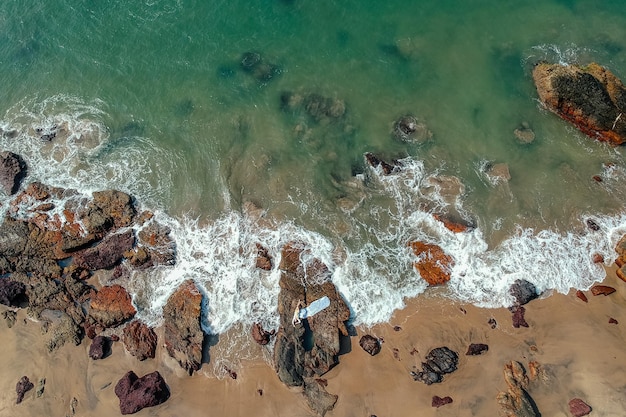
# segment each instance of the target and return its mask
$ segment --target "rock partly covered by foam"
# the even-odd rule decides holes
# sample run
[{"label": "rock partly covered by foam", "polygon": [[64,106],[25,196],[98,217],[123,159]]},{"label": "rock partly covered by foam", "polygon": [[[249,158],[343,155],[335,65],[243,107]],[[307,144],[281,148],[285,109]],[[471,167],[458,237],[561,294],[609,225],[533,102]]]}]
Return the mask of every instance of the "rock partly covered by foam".
[{"label": "rock partly covered by foam", "polygon": [[192,280],[186,280],[178,288],[169,298],[163,309],[164,342],[168,354],[178,362],[190,375],[201,367],[202,359],[202,351],[204,336],[200,323],[201,313],[202,295]]},{"label": "rock partly covered by foam", "polygon": [[585,66],[539,63],[533,70],[533,78],[541,101],[547,108],[566,120],[572,123],[584,133],[601,141],[605,141],[615,145],[620,145],[626,141],[626,118],[623,114],[626,110],[626,89],[620,80],[608,70],[595,63]]},{"label": "rock partly covered by foam", "polygon": [[91,298],[89,316],[105,327],[114,327],[132,318],[136,313],[136,309],[134,308],[130,294],[122,286],[115,284],[115,285],[103,287]]},{"label": "rock partly covered by foam", "polygon": [[421,242],[410,242],[410,246],[418,259],[413,265],[419,272],[422,278],[430,285],[440,285],[450,281],[451,271],[454,264],[452,257],[446,253],[438,245]]},{"label": "rock partly covered by foam", "polygon": [[139,320],[135,320],[124,327],[123,334],[123,342],[127,351],[141,361],[142,361],[148,358],[154,358],[157,345],[157,336],[154,330]]},{"label": "rock partly covered by foam", "polygon": [[6,194],[11,195],[17,192],[21,182],[26,175],[26,171],[27,169],[26,164],[22,158],[18,155],[8,151],[0,152],[0,188],[3,189]]},{"label": "rock partly covered by foam", "polygon": [[428,385],[441,382],[445,374],[454,372],[457,368],[458,362],[458,354],[447,347],[441,347],[431,350],[425,358],[425,362],[422,363],[422,371],[418,372],[411,372],[411,374],[416,381],[420,381]]},{"label": "rock partly covered by foam", "polygon": [[[311,255],[310,248],[300,242],[290,242],[283,248],[280,266],[281,272],[279,283],[278,310],[280,317],[280,327],[276,335],[274,350],[274,363],[279,379],[288,386],[303,386],[308,399],[323,398],[326,406],[330,397],[318,393],[325,388],[306,382],[311,378],[319,377],[336,365],[341,346],[341,337],[348,337],[348,332],[344,322],[350,318],[350,311],[331,280],[331,273],[325,264]],[[325,296],[329,298],[330,305],[313,316],[303,320],[300,324],[293,324],[292,320],[299,301],[306,305]],[[310,389],[314,395],[309,395]]]},{"label": "rock partly covered by foam", "polygon": [[116,385],[114,390],[116,395],[119,399],[120,411],[123,415],[136,413],[144,408],[158,405],[166,401],[170,395],[169,389],[165,381],[158,371],[146,375],[140,378],[132,371],[130,371],[120,379]]},{"label": "rock partly covered by foam", "polygon": [[509,292],[513,297],[515,301],[515,305],[519,306],[524,305],[531,301],[535,299],[539,296],[536,286],[532,283],[524,279],[518,279],[509,287]]},{"label": "rock partly covered by foam", "polygon": [[529,381],[526,371],[522,364],[516,361],[512,361],[504,365],[504,378],[509,390],[501,392],[497,395],[497,401],[501,408],[502,414],[507,417],[538,417],[541,415],[538,410],[535,403],[526,390],[528,389]]}]

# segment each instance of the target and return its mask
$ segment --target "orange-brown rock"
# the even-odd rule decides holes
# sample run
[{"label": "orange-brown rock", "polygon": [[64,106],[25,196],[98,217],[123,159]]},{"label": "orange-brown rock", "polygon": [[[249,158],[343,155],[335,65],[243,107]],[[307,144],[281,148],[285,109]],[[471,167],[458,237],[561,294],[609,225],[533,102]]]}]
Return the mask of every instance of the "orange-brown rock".
[{"label": "orange-brown rock", "polygon": [[97,322],[106,327],[114,327],[133,317],[136,313],[136,310],[132,304],[131,296],[122,286],[118,285],[104,286],[91,298],[89,315]]},{"label": "orange-brown rock", "polygon": [[578,298],[583,301],[587,303],[588,302],[588,298],[586,296],[583,291],[579,290],[577,290],[576,294],[577,298]]},{"label": "orange-brown rock", "polygon": [[455,233],[461,233],[472,229],[472,226],[466,223],[455,221],[451,219],[447,216],[439,214],[434,214],[433,217],[437,220],[441,222],[447,229]]},{"label": "orange-brown rock", "polygon": [[419,259],[413,264],[419,272],[422,278],[430,285],[438,285],[443,284],[450,280],[451,269],[454,264],[452,257],[444,252],[442,248],[436,245],[420,242],[411,242],[410,245],[414,253]]},{"label": "orange-brown rock", "polygon": [[601,285],[596,285],[591,288],[591,291],[594,296],[603,295],[607,296],[607,295],[611,294],[616,291],[615,288],[609,286]]},{"label": "orange-brown rock", "polygon": [[257,268],[268,271],[272,269],[272,259],[267,249],[260,244],[256,243],[257,252],[256,265]]},{"label": "orange-brown rock", "polygon": [[626,90],[622,82],[608,70],[595,63],[584,67],[573,65],[568,65],[540,63],[533,69],[533,77],[541,102],[550,110],[573,124],[584,133],[598,140],[608,142],[614,145],[619,145],[626,142],[626,113]]}]

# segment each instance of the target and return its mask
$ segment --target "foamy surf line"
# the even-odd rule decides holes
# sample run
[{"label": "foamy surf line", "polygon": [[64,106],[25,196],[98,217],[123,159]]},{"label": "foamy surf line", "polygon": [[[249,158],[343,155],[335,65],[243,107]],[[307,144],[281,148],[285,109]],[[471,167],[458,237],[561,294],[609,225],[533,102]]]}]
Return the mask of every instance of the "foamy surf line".
[{"label": "foamy surf line", "polygon": [[[452,299],[487,307],[509,306],[512,301],[508,288],[517,279],[527,279],[541,291],[567,292],[572,288],[586,289],[604,278],[604,268],[591,259],[596,252],[608,260],[615,258],[614,245],[626,231],[626,214],[612,216],[588,214],[581,221],[592,218],[600,230],[581,233],[521,228],[490,250],[480,228],[454,234],[433,217],[432,210],[451,206],[461,214],[466,213],[459,198],[451,201],[431,182],[437,173],[427,173],[421,160],[403,159],[401,172],[386,176],[377,168],[367,172],[390,200],[389,207],[383,209],[385,222],[354,217],[352,226],[367,231],[364,235],[377,238],[363,239],[349,245],[339,236],[324,236],[297,225],[295,221],[261,226],[257,218],[246,213],[227,211],[209,225],[201,225],[196,219],[171,217],[161,209],[154,210],[156,220],[170,227],[177,244],[177,261],[175,266],[162,266],[148,274],[134,271],[127,288],[133,293],[139,316],[152,326],[160,323],[162,309],[169,296],[184,280],[193,279],[203,291],[206,301],[202,320],[205,332],[222,333],[238,324],[248,325],[259,321],[266,329],[278,326],[277,304],[280,256],[283,245],[295,239],[307,245],[310,255],[323,261],[332,273],[333,280],[350,306],[353,324],[368,326],[388,321],[396,310],[403,308],[405,299],[418,296],[428,288],[413,265],[416,259],[407,243],[418,240],[437,244],[455,260],[445,294]],[[142,177],[151,167],[138,165],[142,152],[162,152],[155,146],[142,146],[151,142],[147,139],[136,149],[125,148],[120,152],[105,152],[110,137],[103,121],[105,114],[102,104],[87,105],[76,99],[59,96],[40,103],[29,101],[13,108],[2,123],[3,133],[0,140],[3,149],[22,154],[29,165],[29,178],[59,186],[76,188],[85,194],[97,189],[116,188],[131,193],[141,202],[149,206],[156,193],[167,193],[170,185],[165,177],[157,191]],[[265,247],[274,260],[271,271],[262,271],[255,267],[256,243]],[[61,126],[64,131],[48,142],[40,138],[40,126]],[[431,211],[416,208],[426,201]]]}]

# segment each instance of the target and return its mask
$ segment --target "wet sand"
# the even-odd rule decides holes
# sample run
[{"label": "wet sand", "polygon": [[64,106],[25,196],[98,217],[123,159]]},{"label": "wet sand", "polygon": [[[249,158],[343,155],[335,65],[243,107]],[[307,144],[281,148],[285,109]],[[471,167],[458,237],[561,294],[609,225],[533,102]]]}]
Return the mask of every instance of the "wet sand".
[{"label": "wet sand", "polygon": [[[327,392],[340,395],[335,408],[327,416],[392,417],[417,416],[497,416],[499,411],[495,396],[506,388],[502,372],[505,362],[517,360],[527,367],[529,361],[537,361],[546,373],[531,383],[529,391],[543,416],[569,416],[568,401],[575,397],[583,398],[593,409],[591,416],[623,416],[626,412],[626,301],[626,283],[618,279],[611,267],[603,284],[617,288],[616,292],[608,296],[594,296],[587,290],[588,303],[578,300],[573,289],[568,295],[558,294],[530,302],[526,307],[526,320],[530,327],[516,329],[512,325],[510,312],[506,309],[483,309],[453,302],[440,296],[438,289],[411,301],[388,322],[368,329],[358,328],[359,337],[353,337],[351,351],[341,356],[339,365],[322,377],[328,381]],[[5,321],[0,321],[3,348],[0,357],[0,416],[103,416],[120,415],[118,401],[114,393],[114,385],[130,369],[140,376],[158,369],[171,388],[171,397],[165,404],[139,411],[139,416],[313,416],[299,390],[286,388],[278,379],[274,371],[263,359],[270,352],[253,343],[242,347],[248,357],[252,354],[258,360],[242,361],[233,366],[238,379],[209,377],[215,362],[204,364],[200,373],[189,377],[169,358],[161,345],[157,351],[157,358],[140,362],[125,351],[121,342],[113,343],[111,356],[96,362],[88,358],[89,339],[79,346],[64,346],[50,355],[46,350],[40,324],[26,319],[25,311],[19,311],[15,326],[9,330]],[[428,386],[411,378],[410,371],[419,369],[421,362],[430,349],[445,345],[459,354],[459,370],[445,376],[442,383]],[[358,346],[358,340],[366,332],[383,338],[382,351],[372,358]],[[16,404],[15,384],[25,374],[36,387],[27,393],[21,404]],[[469,343],[486,343],[490,350],[479,356],[465,356]],[[211,350],[211,361],[218,361],[225,345],[232,342],[227,334]],[[430,406],[434,395],[452,397],[453,403],[437,408]],[[45,390],[41,398],[35,395],[40,378],[46,378]],[[494,330],[488,323],[491,317],[498,322]],[[618,324],[609,323],[610,318],[617,320]]]}]

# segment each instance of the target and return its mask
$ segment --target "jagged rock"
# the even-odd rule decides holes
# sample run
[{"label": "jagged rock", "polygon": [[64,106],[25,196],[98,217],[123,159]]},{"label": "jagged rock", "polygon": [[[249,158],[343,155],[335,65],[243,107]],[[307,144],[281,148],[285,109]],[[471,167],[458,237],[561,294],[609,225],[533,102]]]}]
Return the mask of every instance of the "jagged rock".
[{"label": "jagged rock", "polygon": [[601,285],[596,285],[591,288],[591,293],[595,296],[602,295],[606,296],[611,294],[615,292],[615,288],[609,286]]},{"label": "jagged rock", "polygon": [[142,361],[148,358],[154,358],[157,345],[157,336],[154,330],[138,320],[135,320],[126,326],[123,331],[123,340],[126,350],[132,355]]},{"label": "jagged rock", "polygon": [[306,378],[304,384],[304,394],[307,400],[308,406],[320,416],[323,417],[329,411],[333,409],[338,399],[338,395],[329,394],[321,382],[322,381],[311,378]]},{"label": "jagged rock", "polygon": [[145,259],[139,260],[138,258],[132,259],[133,265],[144,267],[159,265],[174,265],[176,262],[176,245],[170,235],[171,229],[155,221],[151,221],[148,225],[140,229],[138,233],[139,243],[141,245],[138,249],[144,250],[145,255]]},{"label": "jagged rock", "polygon": [[508,387],[508,391],[498,393],[497,400],[505,417],[538,417],[541,415],[538,411],[536,405],[526,390],[528,388],[529,380],[525,370],[522,364],[516,361],[512,361],[504,365],[504,377]]},{"label": "jagged rock", "polygon": [[[60,311],[45,310],[42,313],[42,317],[52,323],[51,329],[47,331],[51,334],[46,343],[46,347],[49,352],[53,352],[64,345],[69,342],[77,346],[81,343],[83,334],[80,325],[67,314]],[[45,314],[49,312],[51,314]]]},{"label": "jagged rock", "polygon": [[99,335],[94,338],[90,346],[89,353],[89,357],[94,360],[103,359],[109,347],[109,341],[107,337]]},{"label": "jagged rock", "polygon": [[7,328],[11,328],[15,325],[17,313],[14,311],[8,310],[4,312],[3,313],[3,317],[7,324]]},{"label": "jagged rock", "polygon": [[25,393],[34,388],[34,384],[31,382],[27,376],[23,376],[18,382],[16,386],[16,390],[17,396],[16,404],[20,404],[22,401],[24,397]]},{"label": "jagged rock", "polygon": [[434,218],[439,221],[449,230],[455,233],[460,233],[468,231],[474,229],[475,226],[470,223],[465,221],[461,219],[457,220],[458,219],[452,219],[449,215],[441,214],[433,214]]},{"label": "jagged rock", "polygon": [[93,234],[102,238],[108,231],[130,226],[136,214],[136,210],[132,198],[127,194],[123,192],[115,190],[96,191],[92,194],[93,200],[87,204],[85,208],[78,213],[80,219],[88,234]]},{"label": "jagged rock", "polygon": [[436,245],[420,242],[411,242],[410,245],[414,253],[418,258],[418,261],[414,262],[414,266],[419,272],[421,277],[431,285],[440,285],[445,283],[450,280],[451,274],[451,269],[454,264],[452,257],[445,253],[442,248]]},{"label": "jagged rock", "polygon": [[266,345],[270,342],[271,338],[275,333],[274,329],[270,332],[263,329],[262,325],[259,323],[254,323],[251,329],[251,333],[253,338],[258,344],[262,345]]},{"label": "jagged rock", "polygon": [[[302,386],[306,377],[321,376],[338,363],[337,357],[340,350],[340,335],[347,336],[348,332],[344,322],[350,318],[350,311],[330,280],[331,274],[327,267],[318,259],[312,257],[307,246],[298,242],[289,242],[282,250],[281,263],[279,267],[282,271],[279,283],[281,288],[278,299],[278,309],[281,325],[276,337],[274,352],[274,361],[278,375],[282,382],[289,386]],[[329,298],[330,306],[306,320],[310,332],[306,338],[310,345],[310,349],[305,349],[305,327],[304,323],[293,326],[292,319],[299,300],[306,305],[325,296]]]},{"label": "jagged rock", "polygon": [[9,278],[0,278],[0,304],[8,306],[18,306],[20,302],[25,300],[26,296],[26,287],[23,283],[10,280]]},{"label": "jagged rock", "polygon": [[587,303],[588,301],[588,299],[586,295],[581,290],[577,290],[576,293],[577,298],[578,298],[584,302]]},{"label": "jagged rock", "polygon": [[522,279],[518,279],[510,286],[509,293],[515,298],[515,305],[521,306],[526,304],[539,296],[536,288],[534,284],[526,280]]},{"label": "jagged rock", "polygon": [[78,267],[91,270],[104,269],[109,269],[115,266],[124,257],[124,253],[133,248],[135,242],[132,230],[124,233],[109,235],[96,246],[82,251],[78,253],[74,256],[74,264]]},{"label": "jagged rock", "polygon": [[22,158],[18,155],[8,151],[0,152],[0,188],[2,188],[6,194],[11,195],[17,192],[21,182],[26,175],[26,164]]},{"label": "jagged rock", "polygon": [[398,166],[395,162],[392,164],[386,162],[377,156],[369,152],[365,154],[365,158],[368,164],[374,168],[380,166],[382,170],[385,175],[389,175],[400,168]]},{"label": "jagged rock", "polygon": [[529,326],[527,322],[526,323],[524,315],[525,313],[525,308],[522,306],[513,306],[515,307],[511,307],[512,315],[512,319],[513,327],[517,328],[521,327],[525,327],[528,328]]},{"label": "jagged rock", "polygon": [[372,356],[376,355],[380,352],[381,348],[380,340],[373,336],[369,335],[365,335],[360,338],[359,344],[364,350]]},{"label": "jagged rock", "polygon": [[170,395],[169,389],[165,381],[158,371],[146,375],[140,378],[132,371],[130,371],[119,380],[115,387],[115,393],[120,402],[120,411],[123,415],[136,413],[144,408],[158,405],[166,401]]},{"label": "jagged rock", "polygon": [[444,397],[434,396],[432,398],[432,407],[434,407],[438,408],[444,405],[445,405],[449,404],[453,402],[452,398],[448,396]]},{"label": "jagged rock", "polygon": [[608,70],[595,63],[584,66],[539,63],[533,70],[533,77],[541,102],[550,110],[573,124],[584,133],[600,141],[606,141],[614,145],[620,145],[626,141],[626,117],[621,116],[626,110],[626,90],[620,80]]},{"label": "jagged rock", "polygon": [[414,142],[419,143],[424,142],[432,138],[432,132],[428,129],[426,125],[418,121],[418,119],[412,115],[408,114],[399,118],[394,124],[392,133],[395,138],[405,142]]},{"label": "jagged rock", "polygon": [[484,344],[477,344],[471,343],[473,344],[470,344],[466,353],[466,355],[480,355],[483,353],[488,351],[488,345]]},{"label": "jagged rock", "polygon": [[457,369],[458,361],[458,354],[446,347],[440,347],[434,349],[429,352],[425,359],[427,361],[422,363],[422,371],[418,372],[411,372],[411,374],[416,381],[420,381],[428,385],[441,382],[443,379],[444,374],[451,373]]},{"label": "jagged rock", "polygon": [[582,400],[578,398],[573,398],[575,399],[570,400],[568,404],[569,406],[569,410],[573,417],[582,417],[589,414],[592,410],[592,408]]},{"label": "jagged rock", "polygon": [[136,310],[132,304],[131,296],[124,288],[117,284],[103,287],[91,298],[89,316],[106,328],[114,327],[130,319],[136,314]]},{"label": "jagged rock", "polygon": [[170,296],[163,310],[164,343],[168,354],[178,362],[190,375],[201,367],[202,360],[202,350],[204,338],[204,334],[200,326],[202,295],[192,280],[187,280]]},{"label": "jagged rock", "polygon": [[257,251],[256,263],[256,267],[263,270],[270,271],[272,268],[272,259],[269,254],[268,250],[261,245],[257,243],[256,245]]}]

